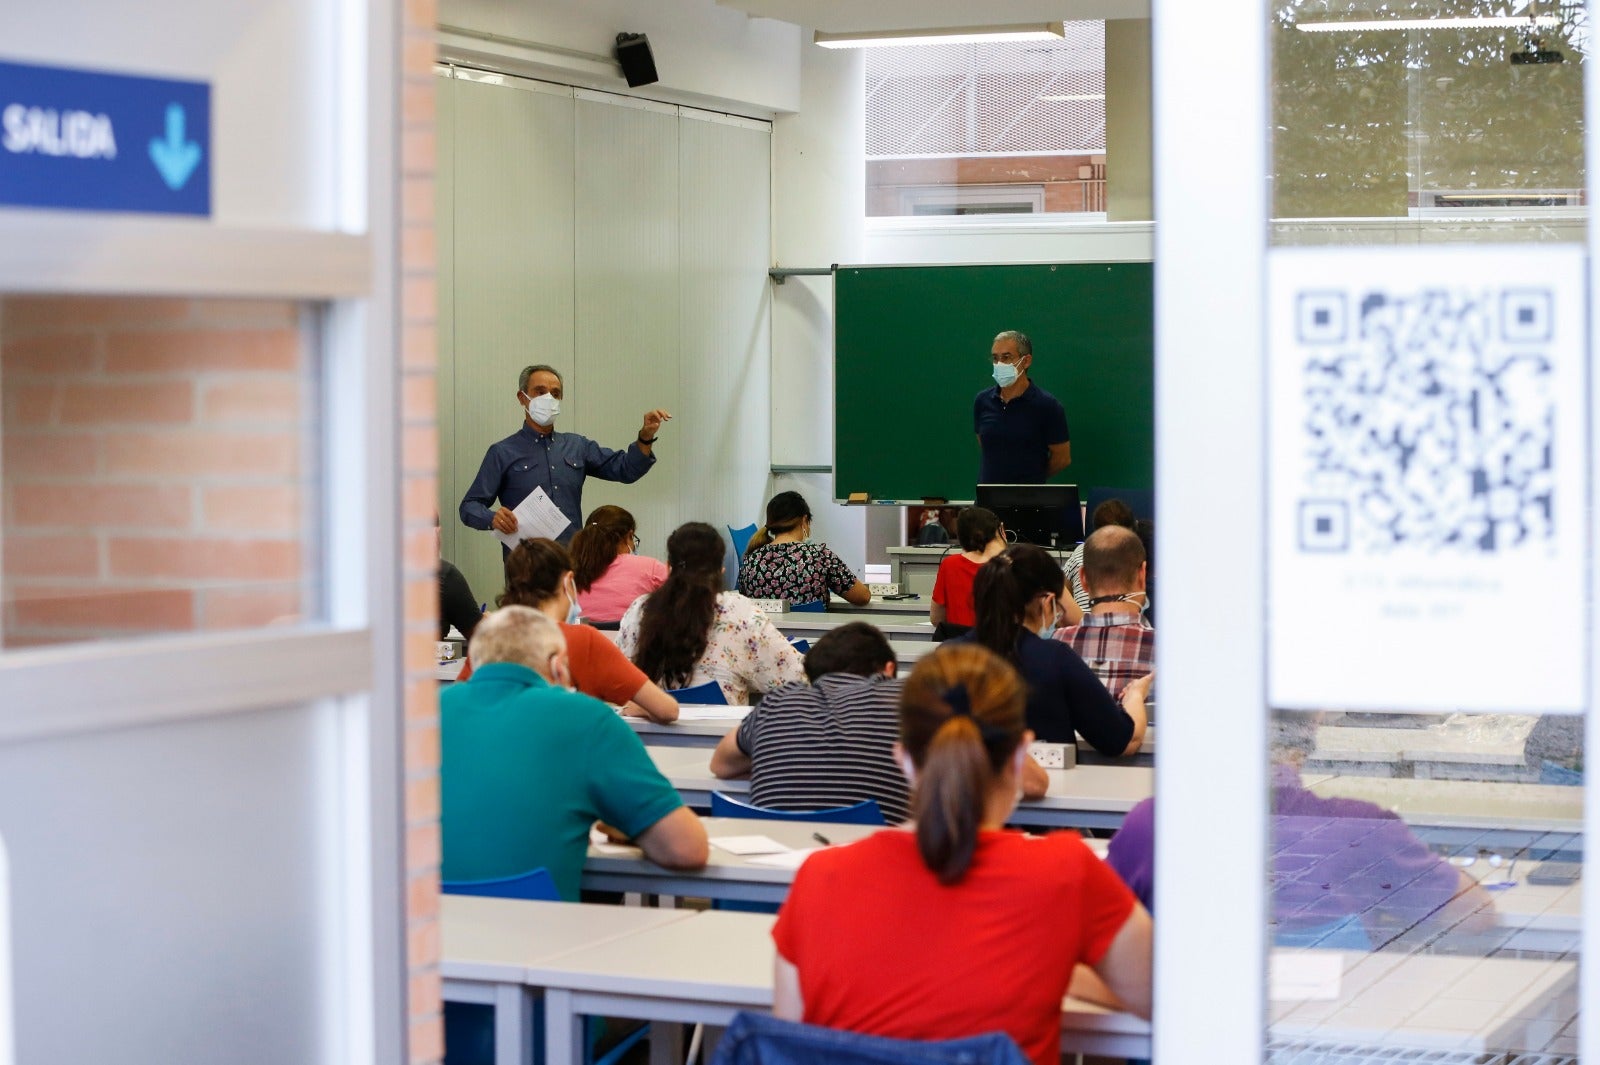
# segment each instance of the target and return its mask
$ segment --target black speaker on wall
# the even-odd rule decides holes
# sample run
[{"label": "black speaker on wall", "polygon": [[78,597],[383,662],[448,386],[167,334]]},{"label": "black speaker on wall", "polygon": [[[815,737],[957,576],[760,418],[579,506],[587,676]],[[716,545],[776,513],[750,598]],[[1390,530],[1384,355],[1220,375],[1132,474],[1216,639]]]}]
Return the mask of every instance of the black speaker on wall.
[{"label": "black speaker on wall", "polygon": [[645,34],[633,34],[624,32],[617,35],[615,52],[629,87],[638,87],[659,81],[648,38]]}]

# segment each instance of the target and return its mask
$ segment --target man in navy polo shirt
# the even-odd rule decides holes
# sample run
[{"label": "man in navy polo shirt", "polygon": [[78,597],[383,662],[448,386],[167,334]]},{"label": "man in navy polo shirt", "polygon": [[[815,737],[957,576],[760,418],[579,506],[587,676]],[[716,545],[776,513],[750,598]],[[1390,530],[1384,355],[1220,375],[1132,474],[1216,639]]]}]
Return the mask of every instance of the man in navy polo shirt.
[{"label": "man in navy polo shirt", "polygon": [[1020,331],[1008,330],[996,335],[990,352],[996,385],[977,394],[974,404],[974,423],[981,450],[979,484],[1041,484],[1071,464],[1070,440],[1063,406],[1054,396],[1032,382],[1027,374],[1032,364],[1031,340]]}]

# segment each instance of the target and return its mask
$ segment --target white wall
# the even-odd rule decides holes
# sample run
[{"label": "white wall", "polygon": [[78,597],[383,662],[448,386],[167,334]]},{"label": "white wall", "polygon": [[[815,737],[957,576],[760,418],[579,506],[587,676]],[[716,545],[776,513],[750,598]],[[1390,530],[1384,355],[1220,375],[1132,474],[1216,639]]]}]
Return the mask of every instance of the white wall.
[{"label": "white wall", "polygon": [[863,264],[973,264],[1062,262],[1150,261],[1153,254],[1153,224],[1149,222],[1072,223],[1028,221],[957,226],[940,219],[883,218],[869,220],[863,239]]},{"label": "white wall", "polygon": [[438,13],[444,57],[478,61],[494,69],[625,93],[630,92],[613,57],[615,35],[621,31],[647,33],[660,82],[631,92],[643,97],[764,117],[799,110],[799,28],[787,23],[753,17],[706,0],[441,0]]}]

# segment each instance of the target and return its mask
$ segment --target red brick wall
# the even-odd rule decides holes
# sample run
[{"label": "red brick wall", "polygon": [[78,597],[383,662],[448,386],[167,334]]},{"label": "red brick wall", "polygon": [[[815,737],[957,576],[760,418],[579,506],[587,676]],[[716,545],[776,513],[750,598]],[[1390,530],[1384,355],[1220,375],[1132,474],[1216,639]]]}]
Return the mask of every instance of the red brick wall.
[{"label": "red brick wall", "polygon": [[1105,207],[1105,155],[1058,155],[950,158],[944,159],[869,160],[867,164],[867,212],[869,216],[893,216],[901,214],[900,193],[906,187],[988,185],[1022,185],[1043,186],[1046,212],[1104,211]]},{"label": "red brick wall", "polygon": [[280,301],[11,297],[0,300],[0,395],[3,399],[0,481],[3,485],[5,608],[0,634],[9,646],[165,632],[260,626],[295,617],[305,608],[307,559],[302,539],[307,468],[302,405],[311,364],[296,305]]},{"label": "red brick wall", "polygon": [[439,970],[438,875],[440,854],[438,765],[439,753],[437,682],[432,675],[437,631],[437,546],[434,525],[438,444],[435,422],[437,352],[434,205],[435,143],[434,29],[437,0],[405,0],[401,219],[402,287],[402,439],[406,637],[405,742],[405,793],[410,1035],[409,1052],[412,1065],[427,1065],[442,1059],[443,1041]]}]

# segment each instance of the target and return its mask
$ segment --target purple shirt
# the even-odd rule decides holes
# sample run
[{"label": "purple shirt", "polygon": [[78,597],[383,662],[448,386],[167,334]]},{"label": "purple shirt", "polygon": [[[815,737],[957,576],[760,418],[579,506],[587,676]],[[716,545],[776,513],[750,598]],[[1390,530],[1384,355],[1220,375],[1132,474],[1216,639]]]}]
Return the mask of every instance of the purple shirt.
[{"label": "purple shirt", "polygon": [[[1423,844],[1395,814],[1363,800],[1320,797],[1303,787],[1295,766],[1273,766],[1272,907],[1278,934],[1289,934],[1359,916],[1375,946],[1424,920],[1452,899],[1459,889],[1458,871]],[[1148,909],[1152,904],[1154,805],[1148,798],[1133,808],[1108,846],[1107,861]]]}]

